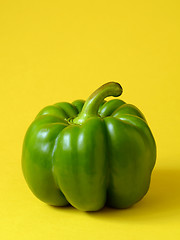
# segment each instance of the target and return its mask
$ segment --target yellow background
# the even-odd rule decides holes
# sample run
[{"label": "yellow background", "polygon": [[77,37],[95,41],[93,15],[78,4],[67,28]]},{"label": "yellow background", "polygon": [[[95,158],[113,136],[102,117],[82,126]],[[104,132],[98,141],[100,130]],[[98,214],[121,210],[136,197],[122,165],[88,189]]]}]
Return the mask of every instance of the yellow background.
[{"label": "yellow background", "polygon": [[[1,103],[0,130],[1,135],[0,142],[0,239],[64,239],[104,239],[180,239],[180,150],[179,143],[180,129],[179,125],[180,109],[179,105],[180,101],[180,4],[178,0],[164,1],[155,0],[151,1],[60,1],[54,0],[34,1],[7,1],[0,2],[0,99]],[[135,105],[142,110],[148,121],[157,143],[158,151],[157,163],[153,172],[150,190],[143,200],[130,209],[124,210],[114,210],[106,208],[100,212],[92,213],[84,213],[70,207],[64,208],[56,208],[48,206],[35,198],[28,188],[23,177],[21,169],[21,155],[23,138],[28,127],[40,109],[47,105],[60,101],[72,101],[79,98],[86,99],[90,93],[102,84],[109,81],[118,81],[124,88],[122,99]]]}]

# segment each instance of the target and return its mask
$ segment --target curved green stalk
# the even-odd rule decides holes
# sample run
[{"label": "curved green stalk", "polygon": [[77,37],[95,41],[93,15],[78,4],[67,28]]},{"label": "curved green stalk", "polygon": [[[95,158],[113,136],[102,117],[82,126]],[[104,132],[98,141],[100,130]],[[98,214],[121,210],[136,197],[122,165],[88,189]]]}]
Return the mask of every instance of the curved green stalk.
[{"label": "curved green stalk", "polygon": [[103,85],[99,88],[93,93],[92,93],[86,101],[81,112],[77,117],[73,119],[73,123],[77,124],[81,124],[87,120],[89,118],[94,116],[98,116],[98,110],[100,105],[106,97],[112,96],[117,97],[121,95],[122,93],[122,88],[120,84],[115,82],[110,82]]}]

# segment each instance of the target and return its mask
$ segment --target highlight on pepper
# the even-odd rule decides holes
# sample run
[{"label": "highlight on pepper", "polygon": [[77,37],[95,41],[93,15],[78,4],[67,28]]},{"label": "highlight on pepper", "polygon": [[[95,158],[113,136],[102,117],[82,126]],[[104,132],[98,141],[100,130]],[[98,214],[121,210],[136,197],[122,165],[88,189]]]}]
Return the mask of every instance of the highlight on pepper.
[{"label": "highlight on pepper", "polygon": [[101,209],[106,205],[117,209],[126,208],[131,206],[142,199],[148,191],[150,183],[151,175],[156,159],[156,143],[144,115],[138,108],[131,104],[125,103],[123,100],[115,98],[106,102],[105,98],[110,96],[117,97],[122,94],[122,88],[118,82],[108,82],[100,87],[85,100],[76,100],[72,103],[62,102],[47,106],[40,111],[28,129],[24,138],[22,154],[22,171],[29,188],[36,197],[47,204],[55,206],[63,206],[70,205],[82,211],[97,211]]}]

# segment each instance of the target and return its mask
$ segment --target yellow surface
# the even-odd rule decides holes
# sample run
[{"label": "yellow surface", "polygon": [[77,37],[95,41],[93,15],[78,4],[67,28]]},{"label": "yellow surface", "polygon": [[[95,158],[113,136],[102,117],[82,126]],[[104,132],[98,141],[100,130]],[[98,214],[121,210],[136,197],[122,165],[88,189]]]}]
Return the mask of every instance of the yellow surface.
[{"label": "yellow surface", "polygon": [[[179,65],[180,55],[180,4],[178,0],[164,1],[67,1],[18,1],[1,1],[0,8],[0,96],[1,106],[0,129],[0,149],[0,239],[35,239],[79,239],[126,239],[180,239],[180,152],[179,143],[180,129],[179,125],[180,109],[180,69]],[[121,83],[124,90],[122,99],[139,107],[146,116],[157,143],[158,149],[157,163],[152,178],[150,190],[143,200],[130,209],[126,210],[119,210],[105,209],[96,213],[84,213],[70,207],[64,208],[56,208],[48,206],[34,197],[28,188],[23,177],[21,169],[21,154],[23,138],[28,127],[40,109],[47,105],[60,101],[72,101],[79,98],[87,98],[90,93],[102,84],[112,80]]]}]

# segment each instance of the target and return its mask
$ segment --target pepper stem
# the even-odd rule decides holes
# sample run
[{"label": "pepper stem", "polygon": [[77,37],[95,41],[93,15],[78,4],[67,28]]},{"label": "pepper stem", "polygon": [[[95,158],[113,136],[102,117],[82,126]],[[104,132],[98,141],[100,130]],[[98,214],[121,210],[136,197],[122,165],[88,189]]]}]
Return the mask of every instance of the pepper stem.
[{"label": "pepper stem", "polygon": [[120,84],[116,82],[107,82],[109,83],[104,84],[89,96],[84,105],[81,112],[80,113],[77,117],[73,119],[73,123],[77,124],[81,124],[89,118],[94,116],[98,116],[98,112],[100,104],[101,104],[106,97],[112,96],[117,97],[121,95],[122,93],[122,88]]}]

